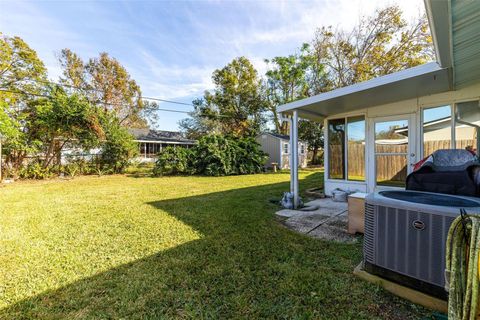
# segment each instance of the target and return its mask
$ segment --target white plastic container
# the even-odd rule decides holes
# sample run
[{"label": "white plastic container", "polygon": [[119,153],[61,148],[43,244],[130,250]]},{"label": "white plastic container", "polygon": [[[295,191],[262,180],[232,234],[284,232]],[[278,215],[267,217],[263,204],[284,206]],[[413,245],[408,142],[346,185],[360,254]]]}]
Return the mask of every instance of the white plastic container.
[{"label": "white plastic container", "polygon": [[332,200],[336,202],[347,202],[348,192],[344,191],[340,189],[336,189],[332,191]]}]

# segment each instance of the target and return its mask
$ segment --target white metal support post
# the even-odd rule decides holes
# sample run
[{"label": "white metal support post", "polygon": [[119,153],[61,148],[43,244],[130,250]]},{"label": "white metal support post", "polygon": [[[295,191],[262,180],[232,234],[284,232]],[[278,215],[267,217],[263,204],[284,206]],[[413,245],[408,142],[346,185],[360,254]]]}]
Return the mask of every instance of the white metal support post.
[{"label": "white metal support post", "polygon": [[288,118],[290,131],[289,140],[289,157],[290,177],[290,193],[294,194],[294,176],[292,168],[293,168],[294,159],[293,154],[294,142],[294,138],[292,132],[293,124],[293,120],[290,116],[290,118]]},{"label": "white metal support post", "polygon": [[291,171],[291,178],[293,182],[294,208],[298,208],[299,204],[299,195],[298,172],[298,111],[294,109],[293,114],[292,123],[290,135],[291,147],[291,153],[292,159],[290,167]]}]

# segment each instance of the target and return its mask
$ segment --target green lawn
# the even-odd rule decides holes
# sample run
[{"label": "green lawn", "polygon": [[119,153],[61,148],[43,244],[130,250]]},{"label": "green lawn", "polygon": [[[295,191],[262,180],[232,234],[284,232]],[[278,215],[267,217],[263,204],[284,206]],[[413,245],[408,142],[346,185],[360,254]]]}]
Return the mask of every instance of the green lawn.
[{"label": "green lawn", "polygon": [[[277,207],[269,201],[288,189],[288,174],[264,174],[232,177],[166,177],[160,178],[113,176],[97,177],[80,177],[70,181],[20,182],[0,189],[0,238],[0,319],[66,319],[87,318],[94,319],[223,318],[249,318],[400,319],[417,318],[423,310],[353,276],[351,271],[361,259],[361,245],[338,244],[309,238],[290,231],[277,222],[273,214]],[[301,188],[319,186],[322,180],[321,173],[301,172]]]}]

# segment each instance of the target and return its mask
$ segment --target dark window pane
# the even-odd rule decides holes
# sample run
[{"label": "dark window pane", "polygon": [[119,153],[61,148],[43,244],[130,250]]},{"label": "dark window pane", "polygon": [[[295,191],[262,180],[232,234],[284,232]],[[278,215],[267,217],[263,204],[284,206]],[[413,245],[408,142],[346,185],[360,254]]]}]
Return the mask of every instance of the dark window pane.
[{"label": "dark window pane", "polygon": [[347,119],[348,150],[348,159],[347,163],[348,171],[348,179],[358,181],[365,181],[365,120],[364,116],[360,116],[356,117],[351,117]]},{"label": "dark window pane", "polygon": [[448,105],[442,106],[423,110],[423,156],[425,157],[440,149],[450,149],[452,145],[451,142],[451,106]]},{"label": "dark window pane", "polygon": [[329,179],[345,179],[345,119],[337,119],[328,121],[328,137],[329,171]]}]

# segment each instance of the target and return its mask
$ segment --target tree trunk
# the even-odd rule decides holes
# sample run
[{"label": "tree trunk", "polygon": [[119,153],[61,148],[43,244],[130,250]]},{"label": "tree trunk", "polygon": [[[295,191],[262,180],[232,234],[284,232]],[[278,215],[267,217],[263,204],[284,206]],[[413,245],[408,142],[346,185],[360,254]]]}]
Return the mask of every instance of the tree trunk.
[{"label": "tree trunk", "polygon": [[318,147],[314,147],[312,151],[312,160],[311,162],[313,165],[318,164],[317,161]]}]

